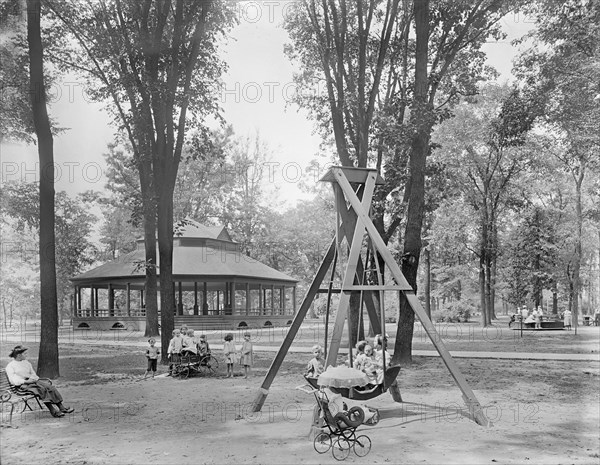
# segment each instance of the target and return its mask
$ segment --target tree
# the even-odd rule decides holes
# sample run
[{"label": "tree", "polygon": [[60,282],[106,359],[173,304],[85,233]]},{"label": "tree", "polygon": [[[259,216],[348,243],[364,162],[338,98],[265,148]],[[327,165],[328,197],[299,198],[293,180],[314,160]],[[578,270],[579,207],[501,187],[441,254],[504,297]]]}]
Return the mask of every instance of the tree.
[{"label": "tree", "polygon": [[54,205],[55,196],[54,187],[54,167],[53,138],[47,108],[43,66],[44,56],[41,35],[41,0],[27,0],[27,39],[29,46],[29,78],[31,106],[38,148],[40,176],[39,181],[39,238],[41,330],[37,372],[43,377],[55,378],[59,376],[58,339],[58,314],[56,277]]},{"label": "tree", "polygon": [[445,161],[456,189],[460,190],[479,218],[479,244],[477,253],[479,260],[480,305],[483,326],[490,325],[494,315],[495,270],[499,251],[498,242],[498,224],[501,214],[511,199],[511,185],[519,173],[524,170],[532,158],[531,154],[535,151],[535,145],[529,140],[527,145],[525,135],[531,129],[535,116],[529,109],[528,104],[516,89],[507,93],[505,88],[484,87],[482,96],[478,96],[475,103],[463,103],[455,109],[455,117],[443,123],[436,132],[435,139],[441,146],[439,157]]},{"label": "tree", "polygon": [[[89,198],[93,196],[88,193],[80,194],[74,199],[70,198],[65,192],[61,191],[55,195],[55,212],[56,246],[55,250],[56,264],[57,310],[61,320],[65,317],[70,317],[72,289],[70,278],[83,271],[84,267],[93,263],[96,256],[96,248],[91,242],[89,237],[92,231],[92,226],[97,219],[89,212],[90,203]],[[39,216],[39,206],[40,202],[36,186],[31,183],[21,183],[17,184],[9,183],[2,190],[2,208],[7,218],[12,219],[12,228],[17,233],[27,235],[31,233],[39,236],[41,224]],[[19,250],[24,262],[28,263],[31,251],[26,247],[20,246]],[[29,263],[28,267],[33,268],[36,263]]]},{"label": "tree", "polygon": [[28,87],[22,83],[28,83],[29,77],[29,64],[28,47],[22,29],[24,18],[22,5],[17,1],[2,1],[0,5],[0,21],[3,31],[3,37],[0,43],[0,61],[2,65],[0,69],[0,141],[9,140],[18,140],[33,143],[34,130],[30,98],[27,91]]},{"label": "tree", "polygon": [[[518,224],[512,234],[513,238],[509,242],[509,258],[511,272],[508,277],[511,284],[512,292],[510,299],[515,305],[524,305],[526,296],[530,295],[535,307],[543,306],[542,293],[543,289],[551,289],[555,282],[555,264],[557,260],[556,225],[556,218],[551,216],[549,212],[540,206],[533,206],[529,211],[521,212],[522,221]],[[557,313],[554,307],[553,313]]]},{"label": "tree", "polygon": [[[144,2],[112,0],[97,3],[79,2],[76,9],[71,2],[51,5],[54,13],[63,21],[79,44],[82,60],[76,63],[68,52],[58,58],[68,67],[86,72],[93,78],[98,100],[112,99],[115,117],[127,135],[139,174],[143,208],[147,268],[146,292],[149,316],[156,315],[156,261],[155,244],[157,230],[160,268],[162,346],[164,359],[174,321],[174,285],[172,277],[173,233],[173,193],[188,129],[193,128],[197,134],[205,131],[201,123],[206,116],[218,114],[216,83],[224,67],[216,52],[219,39],[232,24],[232,15],[225,2],[213,1],[192,2],[161,0]],[[151,320],[148,329],[154,333],[158,330],[158,321]]]},{"label": "tree", "polygon": [[[403,221],[402,215],[407,211],[404,236],[401,240],[403,253],[402,270],[415,290],[425,205],[426,158],[430,148],[430,135],[433,127],[441,118],[449,116],[448,107],[462,95],[475,92],[475,85],[487,71],[480,47],[489,36],[501,36],[497,23],[511,7],[512,3],[495,0],[470,4],[463,2],[436,2],[434,6],[423,0],[402,3],[402,12],[397,2],[361,2],[350,7],[342,0],[335,2],[325,2],[320,6],[308,1],[286,23],[293,44],[288,49],[292,57],[302,63],[302,73],[298,74],[297,81],[314,90],[319,79],[323,79],[328,87],[326,96],[302,91],[298,103],[310,109],[320,126],[334,133],[338,157],[342,164],[356,161],[358,166],[366,166],[367,160],[374,160],[378,169],[385,170],[386,185],[375,193],[374,209],[374,223],[387,244]],[[407,303],[403,301],[396,340],[394,363],[410,361],[414,315]],[[363,69],[367,70],[363,86],[357,85]],[[411,29],[413,22],[417,42],[412,38]],[[398,17],[394,19],[389,14],[394,10]],[[369,30],[373,36],[367,39]]]},{"label": "tree", "polygon": [[566,2],[555,0],[545,0],[533,3],[529,9],[530,16],[535,19],[536,27],[529,35],[535,44],[520,57],[516,71],[531,93],[537,98],[542,109],[540,116],[557,135],[557,140],[549,147],[554,155],[562,161],[566,170],[572,178],[575,190],[576,225],[573,270],[573,317],[577,328],[579,298],[581,286],[580,274],[582,257],[583,223],[584,217],[582,195],[585,176],[591,170],[597,170],[600,162],[598,155],[600,143],[596,124],[600,118],[599,92],[597,84],[600,70],[600,6],[597,2],[585,0],[570,0]]}]

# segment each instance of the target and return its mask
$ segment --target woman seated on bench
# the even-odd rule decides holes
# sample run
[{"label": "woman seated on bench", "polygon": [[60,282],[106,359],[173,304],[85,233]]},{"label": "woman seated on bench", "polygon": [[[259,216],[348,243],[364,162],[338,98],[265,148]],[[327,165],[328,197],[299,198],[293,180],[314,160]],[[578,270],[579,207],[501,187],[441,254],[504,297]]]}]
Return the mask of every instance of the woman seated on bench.
[{"label": "woman seated on bench", "polygon": [[27,347],[16,345],[8,356],[13,359],[6,367],[6,373],[11,384],[18,387],[22,390],[38,396],[54,417],[62,417],[67,413],[72,413],[74,410],[63,405],[63,398],[55,386],[53,386],[49,380],[40,379],[36,374],[30,362],[26,358]]}]

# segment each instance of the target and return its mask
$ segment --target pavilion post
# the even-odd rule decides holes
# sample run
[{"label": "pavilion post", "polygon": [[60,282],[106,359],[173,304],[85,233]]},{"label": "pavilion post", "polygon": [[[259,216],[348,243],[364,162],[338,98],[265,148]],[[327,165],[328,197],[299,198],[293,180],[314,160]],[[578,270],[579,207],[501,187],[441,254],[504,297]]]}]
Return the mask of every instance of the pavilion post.
[{"label": "pavilion post", "polygon": [[177,311],[179,315],[183,315],[183,310],[182,291],[182,281],[179,281],[178,284],[178,298]]},{"label": "pavilion post", "polygon": [[297,312],[296,311],[296,286],[294,285],[292,289],[292,303],[293,313]]},{"label": "pavilion post", "polygon": [[259,284],[258,288],[259,300],[258,304],[259,310],[259,315],[263,315],[264,314],[263,295],[263,291],[262,284]]},{"label": "pavilion post", "polygon": [[281,315],[284,315],[285,313],[283,304],[283,300],[284,286],[281,286],[279,289],[279,311]]},{"label": "pavilion post", "polygon": [[108,310],[109,316],[114,316],[114,297],[112,284],[109,283],[107,286],[108,298]]},{"label": "pavilion post", "polygon": [[198,297],[198,284],[195,280],[194,283],[194,300],[193,313],[194,315],[198,315],[199,314]]},{"label": "pavilion post", "polygon": [[246,283],[246,307],[246,315],[249,315],[250,311],[250,302],[251,298],[250,293],[250,283]]},{"label": "pavilion post", "polygon": [[127,316],[131,316],[131,285],[132,284],[128,283],[126,285],[126,306]]},{"label": "pavilion post", "polygon": [[236,298],[235,293],[236,285],[235,281],[231,283],[230,293],[231,291],[230,300],[230,314],[233,315],[236,313]]},{"label": "pavilion post", "polygon": [[94,300],[95,302],[94,307],[96,311],[96,316],[98,316],[98,312],[97,311],[99,308],[99,290],[98,288],[94,288],[93,290]]},{"label": "pavilion post", "polygon": [[92,310],[92,316],[94,311],[97,305],[95,299],[95,295],[94,288],[92,285],[90,288],[90,310]]},{"label": "pavilion post", "polygon": [[203,284],[203,294],[202,313],[204,315],[208,315],[208,291],[207,284],[206,280]]},{"label": "pavilion post", "polygon": [[270,301],[271,311],[271,315],[273,315],[275,314],[274,301],[274,289],[275,289],[274,285],[271,285],[271,292]]}]

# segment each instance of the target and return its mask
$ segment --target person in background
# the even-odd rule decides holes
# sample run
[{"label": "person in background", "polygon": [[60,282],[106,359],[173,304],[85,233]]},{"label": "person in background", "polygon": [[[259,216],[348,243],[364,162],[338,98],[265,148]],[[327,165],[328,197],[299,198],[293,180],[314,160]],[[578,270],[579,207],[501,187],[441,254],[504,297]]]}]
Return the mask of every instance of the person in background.
[{"label": "person in background", "polygon": [[173,359],[180,356],[183,346],[183,342],[181,336],[180,330],[176,329],[172,331],[173,336],[169,343],[167,353],[169,361],[169,375],[173,374],[172,373],[173,365]]},{"label": "person in background", "polygon": [[205,335],[203,334],[199,336],[198,346],[198,350],[200,355],[203,356],[210,354],[210,348]]},{"label": "person in background", "polygon": [[62,417],[68,413],[72,413],[74,409],[63,405],[63,397],[49,379],[39,378],[35,372],[31,364],[26,358],[27,347],[20,345],[16,345],[12,350],[9,355],[13,360],[6,365],[6,374],[11,384],[19,387],[19,389],[33,394],[39,397],[54,417]]},{"label": "person in background", "polygon": [[542,327],[541,322],[542,324],[543,318],[543,311],[541,306],[539,307],[537,307],[537,313],[535,317],[536,319],[536,323],[535,325],[536,329],[541,329]]},{"label": "person in background", "polygon": [[570,310],[568,308],[566,311],[565,309],[563,320],[564,327],[565,327],[569,330],[571,330],[572,320],[572,314]]},{"label": "person in background", "polygon": [[194,336],[194,329],[188,329],[187,334],[183,334],[182,339],[182,355],[195,355],[199,352],[196,344],[196,340]]},{"label": "person in background", "polygon": [[149,373],[152,372],[152,378],[154,379],[157,368],[157,361],[160,354],[160,349],[154,345],[156,342],[154,338],[151,338],[148,340],[149,346],[146,351],[146,355],[148,364],[147,365],[147,369],[143,378],[146,379]]},{"label": "person in background", "polygon": [[244,378],[248,379],[248,372],[252,372],[253,358],[253,348],[250,333],[244,333],[244,340],[240,352],[240,364],[244,366]]},{"label": "person in background", "polygon": [[227,367],[227,378],[234,377],[234,371],[235,355],[237,351],[235,345],[233,341],[233,335],[229,332],[224,338],[225,344],[224,342],[223,350]]}]

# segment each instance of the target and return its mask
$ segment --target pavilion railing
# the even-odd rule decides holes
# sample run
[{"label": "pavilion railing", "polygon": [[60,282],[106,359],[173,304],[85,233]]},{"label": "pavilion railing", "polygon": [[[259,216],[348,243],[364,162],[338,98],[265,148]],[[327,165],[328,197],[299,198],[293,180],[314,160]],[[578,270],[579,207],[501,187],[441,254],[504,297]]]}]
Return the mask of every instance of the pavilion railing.
[{"label": "pavilion railing", "polygon": [[113,317],[145,317],[146,313],[146,308],[130,308],[129,310],[125,309],[79,309],[75,311],[75,317],[83,318],[88,317],[101,317],[99,318],[106,317],[104,318]]},{"label": "pavilion railing", "polygon": [[[234,312],[227,309],[221,309],[217,310],[211,309],[208,310],[208,316],[278,316],[293,315],[293,310],[290,308],[283,309],[279,308],[243,308],[236,308]],[[125,309],[77,309],[73,315],[77,318],[100,318],[123,317],[145,317],[146,313],[146,308],[130,308],[129,310]],[[189,309],[186,309],[184,315],[193,315]],[[200,317],[202,315],[200,309]]]}]

